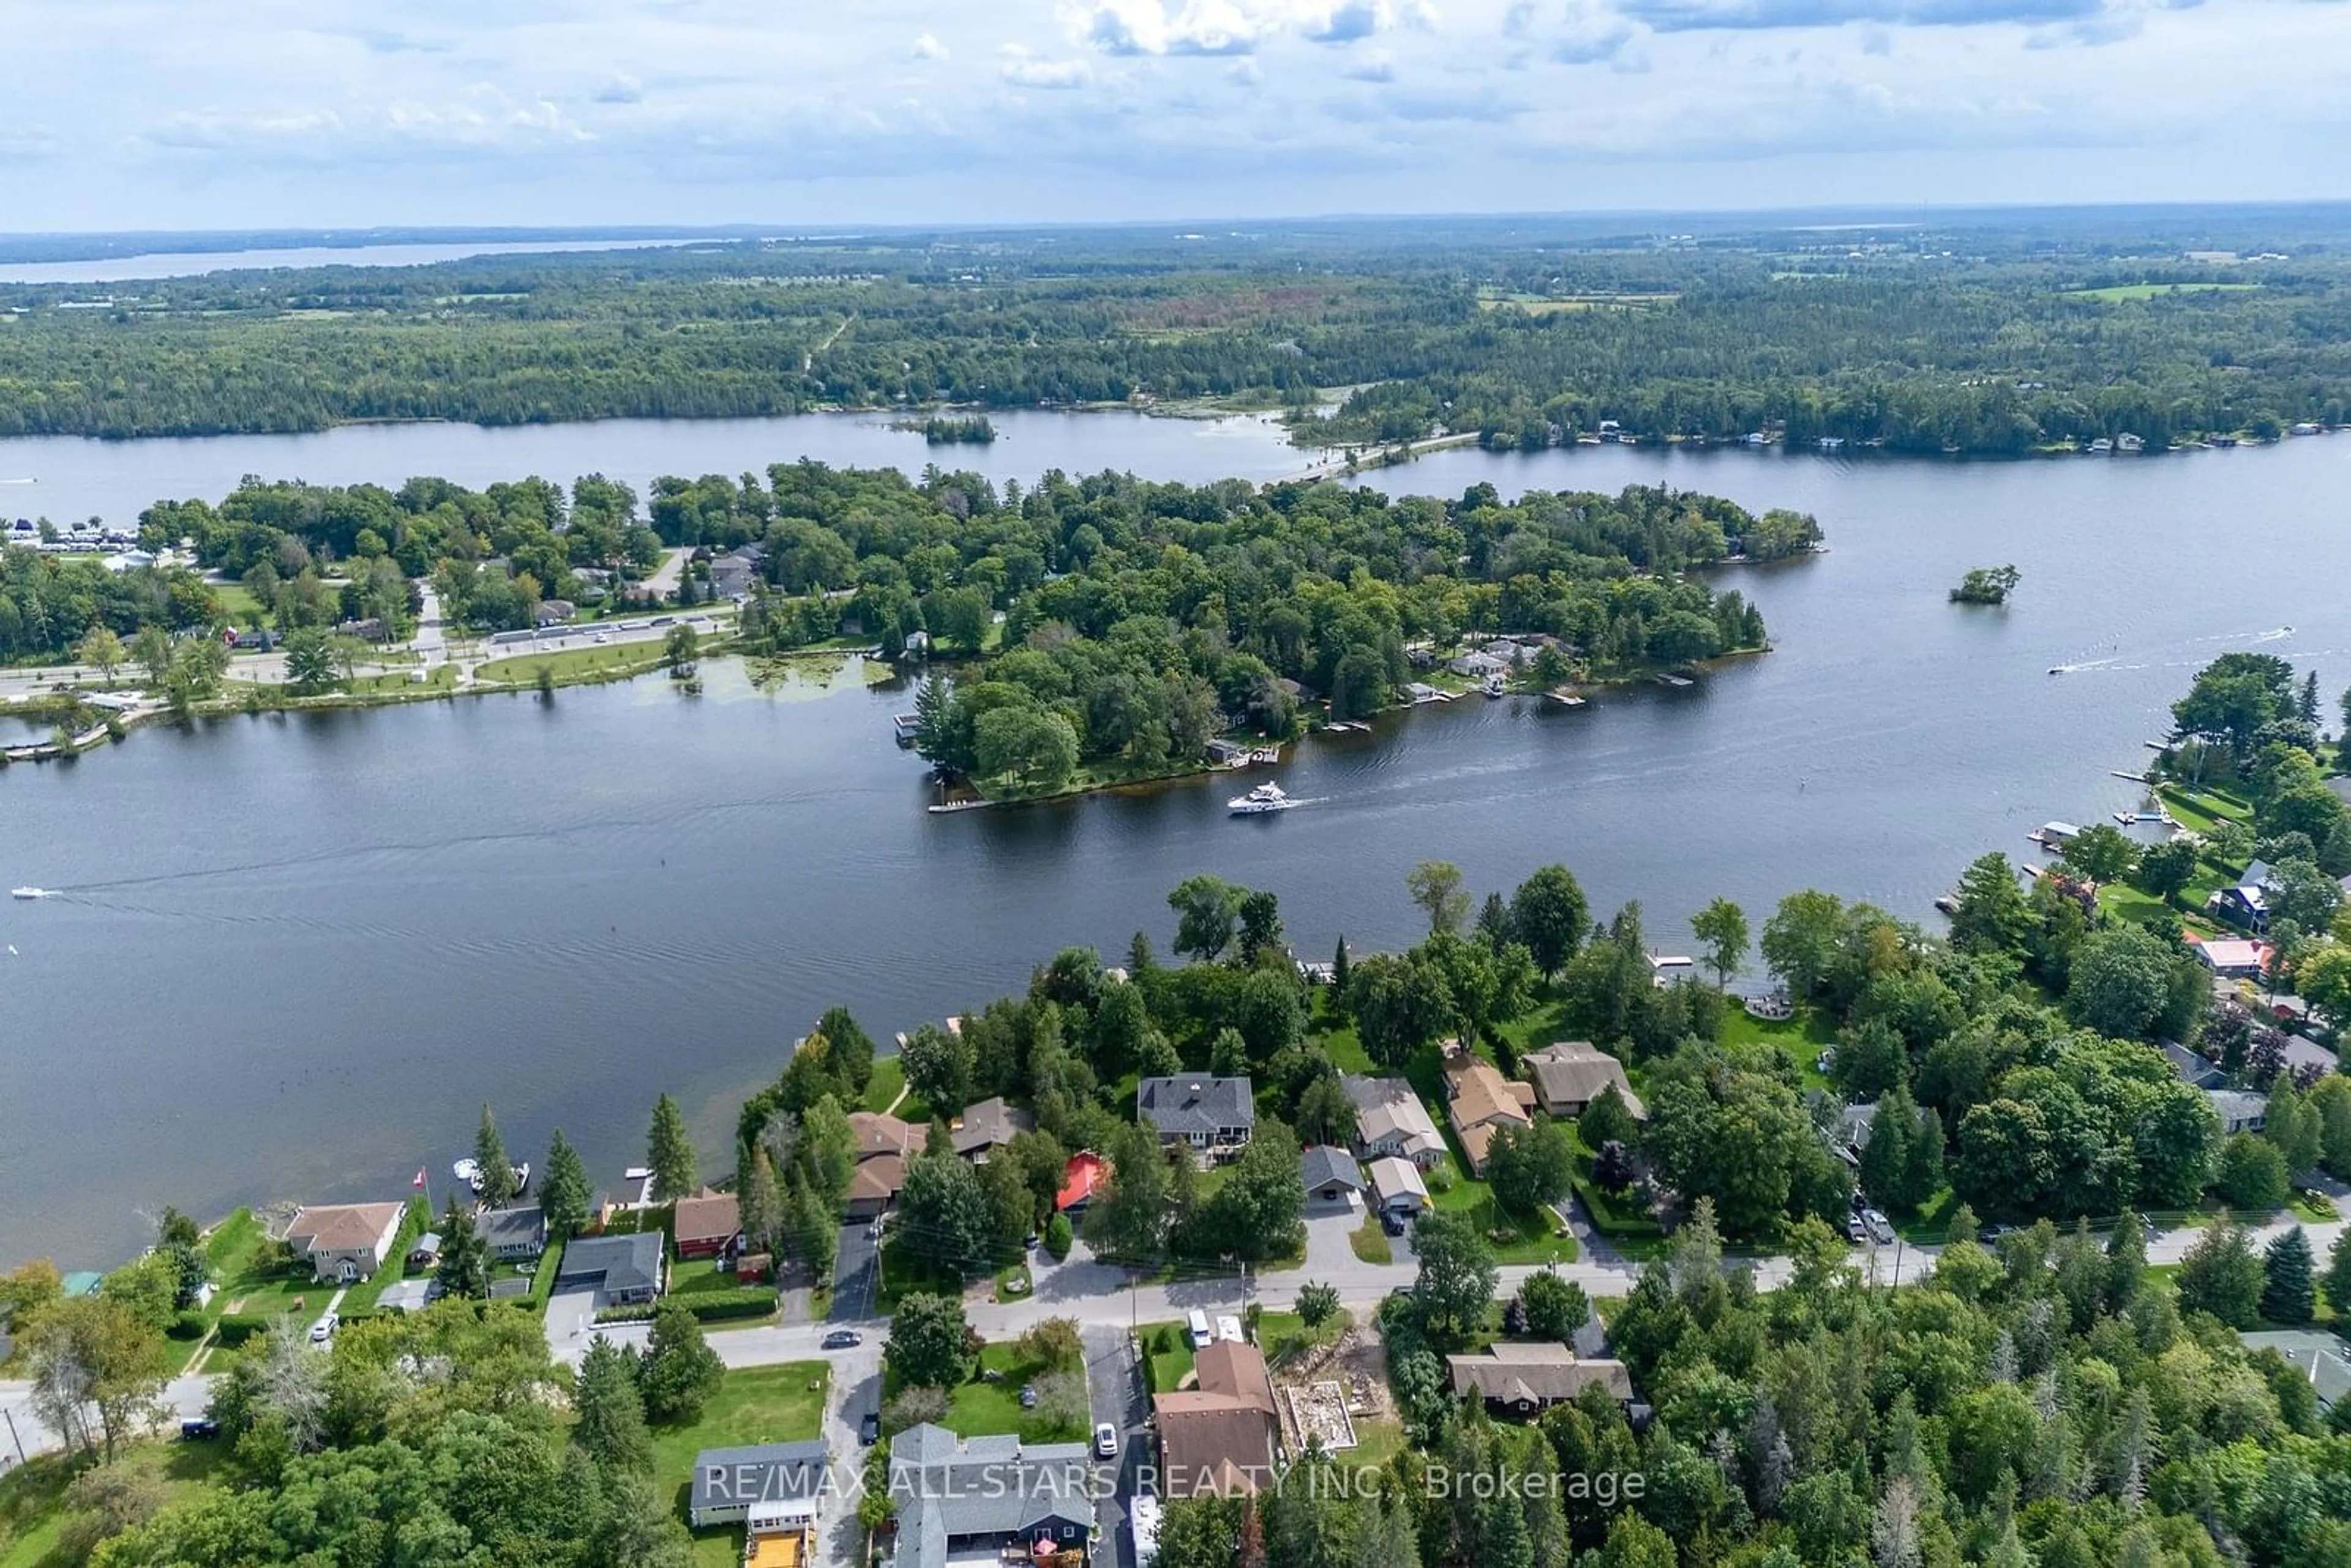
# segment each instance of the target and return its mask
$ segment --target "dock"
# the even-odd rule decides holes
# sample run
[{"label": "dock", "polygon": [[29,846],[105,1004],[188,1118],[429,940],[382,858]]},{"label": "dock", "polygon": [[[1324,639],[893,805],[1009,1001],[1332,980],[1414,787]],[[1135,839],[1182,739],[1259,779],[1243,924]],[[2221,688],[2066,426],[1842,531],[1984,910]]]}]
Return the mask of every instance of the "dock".
[{"label": "dock", "polygon": [[893,715],[891,721],[895,740],[901,747],[910,747],[914,744],[920,724],[919,716],[913,714]]},{"label": "dock", "polygon": [[1545,692],[1545,696],[1550,700],[1567,707],[1573,708],[1587,706],[1587,698],[1575,695],[1562,688]]},{"label": "dock", "polygon": [[984,799],[929,804],[925,809],[929,814],[951,814],[989,807],[993,803]]}]

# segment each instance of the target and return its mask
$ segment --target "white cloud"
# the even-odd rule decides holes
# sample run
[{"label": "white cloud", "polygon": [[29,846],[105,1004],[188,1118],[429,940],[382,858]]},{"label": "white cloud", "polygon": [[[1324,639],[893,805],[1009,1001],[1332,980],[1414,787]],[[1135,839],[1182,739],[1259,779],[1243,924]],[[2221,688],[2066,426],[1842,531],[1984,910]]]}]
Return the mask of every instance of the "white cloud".
[{"label": "white cloud", "polygon": [[950,50],[933,33],[924,32],[916,37],[911,47],[912,57],[924,60],[943,61],[950,58]]},{"label": "white cloud", "polygon": [[1092,67],[1082,59],[1040,59],[1020,57],[1006,61],[1000,71],[1003,79],[1015,86],[1043,90],[1071,90],[1090,85],[1092,79]]},{"label": "white cloud", "polygon": [[605,86],[598,89],[593,96],[595,102],[605,104],[633,104],[643,101],[642,85],[632,77],[623,73],[617,73]]}]

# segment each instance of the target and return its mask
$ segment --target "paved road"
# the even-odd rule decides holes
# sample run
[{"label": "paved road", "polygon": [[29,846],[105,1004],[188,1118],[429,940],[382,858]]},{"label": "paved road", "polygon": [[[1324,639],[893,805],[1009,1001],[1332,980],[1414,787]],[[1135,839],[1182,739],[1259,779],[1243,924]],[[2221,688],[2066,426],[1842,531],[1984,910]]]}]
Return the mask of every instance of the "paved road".
[{"label": "paved road", "polygon": [[1094,1568],[1134,1568],[1132,1535],[1127,1527],[1126,1500],[1142,1490],[1141,1469],[1150,1458],[1151,1446],[1145,1423],[1149,1410],[1141,1369],[1129,1333],[1121,1328],[1099,1325],[1081,1330],[1092,1411],[1095,1423],[1109,1422],[1119,1429],[1119,1452],[1105,1469],[1115,1473],[1116,1484],[1100,1488],[1097,1504],[1098,1549],[1093,1560]]},{"label": "paved road", "polygon": [[878,1285],[878,1244],[865,1221],[842,1226],[837,1246],[835,1276],[828,1316],[832,1322],[859,1322],[872,1316]]}]

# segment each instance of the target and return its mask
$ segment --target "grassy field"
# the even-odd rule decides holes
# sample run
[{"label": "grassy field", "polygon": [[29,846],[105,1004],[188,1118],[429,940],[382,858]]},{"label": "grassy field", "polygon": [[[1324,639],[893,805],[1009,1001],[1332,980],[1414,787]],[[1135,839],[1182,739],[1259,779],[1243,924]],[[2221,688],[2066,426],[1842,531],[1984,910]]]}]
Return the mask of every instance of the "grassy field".
[{"label": "grassy field", "polygon": [[1013,1343],[995,1343],[982,1349],[980,1368],[1002,1375],[995,1382],[968,1380],[953,1390],[948,1410],[941,1424],[963,1437],[1014,1432],[1026,1443],[1071,1442],[1084,1439],[1088,1434],[1082,1423],[1075,1427],[1053,1425],[1035,1410],[1024,1410],[1018,1398],[1023,1384],[1035,1382],[1046,1373],[1042,1365],[1023,1360]]},{"label": "grassy field", "polygon": [[[78,1468],[60,1455],[40,1456],[0,1479],[0,1568],[64,1568],[68,1559],[57,1548],[66,1518],[61,1496]],[[225,1452],[215,1443],[149,1443],[127,1450],[118,1463],[159,1475],[166,1484],[168,1500],[179,1501],[204,1489]]]},{"label": "grassy field", "polygon": [[423,681],[415,681],[413,671],[392,671],[376,674],[358,675],[342,688],[354,695],[389,695],[403,692],[455,690],[457,667],[452,664],[444,663],[434,667]]},{"label": "grassy field", "polygon": [[2144,283],[2064,291],[2066,298],[2090,299],[2108,303],[2146,301],[2162,296],[2189,293],[2238,293],[2252,291],[2262,287],[2257,283],[2208,282],[2187,283]]},{"label": "grassy field", "polygon": [[[705,1406],[699,1420],[690,1427],[654,1431],[655,1477],[660,1494],[671,1499],[681,1520],[684,1517],[694,1458],[704,1448],[812,1439],[820,1436],[831,1368],[823,1362],[810,1361],[729,1370],[717,1395]],[[694,1541],[694,1563],[714,1568],[741,1562],[740,1530],[727,1527],[698,1532]]]},{"label": "grassy field", "polygon": [[1350,1235],[1351,1249],[1359,1260],[1368,1263],[1385,1265],[1394,1261],[1394,1249],[1376,1216],[1367,1216],[1363,1224]]},{"label": "grassy field", "polygon": [[641,642],[527,653],[486,662],[475,669],[476,683],[535,685],[544,666],[558,682],[611,677],[644,673],[661,666],[664,657],[660,642]]},{"label": "grassy field", "polygon": [[[905,1086],[900,1060],[895,1055],[876,1058],[862,1109],[878,1113],[887,1111]],[[893,1113],[911,1124],[926,1124],[931,1118],[930,1110],[918,1096],[910,1094]]]},{"label": "grassy field", "polygon": [[1261,1313],[1256,1330],[1255,1340],[1270,1365],[1297,1352],[1333,1342],[1343,1329],[1340,1316],[1327,1320],[1318,1328],[1309,1329],[1295,1312],[1268,1312]]},{"label": "grassy field", "polygon": [[1144,1345],[1150,1348],[1149,1356],[1153,1370],[1152,1387],[1158,1392],[1172,1392],[1195,1370],[1195,1357],[1185,1325],[1181,1323],[1144,1324],[1139,1331]]},{"label": "grassy field", "polygon": [[1782,1052],[1798,1071],[1804,1088],[1826,1088],[1830,1081],[1814,1068],[1821,1051],[1835,1043],[1834,1027],[1821,1009],[1808,1007],[1799,1009],[1795,1016],[1788,1020],[1762,1020],[1746,1012],[1741,1006],[1728,1007],[1720,1037],[1725,1045],[1768,1043]]},{"label": "grassy field", "polygon": [[240,582],[212,584],[213,594],[227,623],[241,630],[255,629],[266,619],[264,610],[256,597]]}]

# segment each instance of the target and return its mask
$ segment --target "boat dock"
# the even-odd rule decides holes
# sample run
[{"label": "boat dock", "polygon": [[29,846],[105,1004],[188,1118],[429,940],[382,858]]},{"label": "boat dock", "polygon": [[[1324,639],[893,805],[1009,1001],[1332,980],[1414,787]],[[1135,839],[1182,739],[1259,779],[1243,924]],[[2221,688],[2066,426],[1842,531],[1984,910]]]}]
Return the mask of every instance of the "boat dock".
[{"label": "boat dock", "polygon": [[1587,706],[1587,699],[1562,688],[1546,692],[1545,695],[1549,700],[1571,708],[1580,707]]},{"label": "boat dock", "polygon": [[920,722],[919,716],[913,714],[893,715],[891,721],[897,744],[903,747],[910,747],[914,745]]}]

